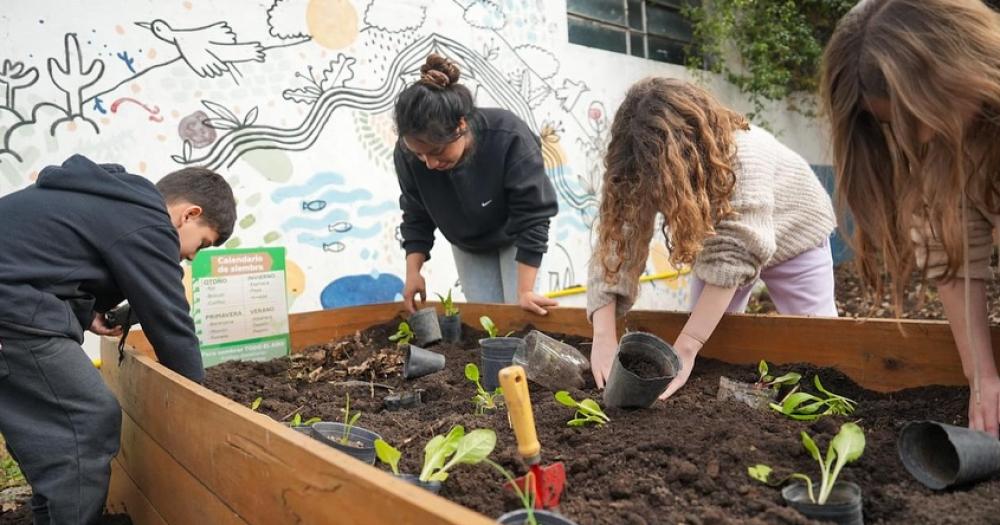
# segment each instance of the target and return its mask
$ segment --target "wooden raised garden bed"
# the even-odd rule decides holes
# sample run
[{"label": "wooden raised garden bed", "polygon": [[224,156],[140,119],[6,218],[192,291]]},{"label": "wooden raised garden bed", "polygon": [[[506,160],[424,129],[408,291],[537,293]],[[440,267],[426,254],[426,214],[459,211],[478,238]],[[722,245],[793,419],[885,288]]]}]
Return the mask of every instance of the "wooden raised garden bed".
[{"label": "wooden raised garden bed", "polygon": [[[113,463],[113,476],[108,504],[112,510],[128,512],[136,524],[282,524],[287,523],[392,524],[489,524],[494,519],[400,481],[381,469],[364,465],[245,406],[185,380],[158,364],[140,331],[129,336],[130,349],[119,366],[116,341],[107,339],[102,344],[102,374],[121,402],[123,413],[122,449]],[[778,316],[729,316],[700,355],[735,364],[752,364],[763,358],[774,364],[809,362],[818,367],[835,367],[866,389],[883,392],[930,385],[963,385],[965,381],[947,323],[936,322],[794,318]],[[290,321],[293,352],[392,320],[403,313],[401,304],[384,304],[292,315]],[[530,324],[542,331],[589,337],[592,331],[581,308],[554,309],[547,318],[528,315],[515,306],[460,304],[464,321],[470,325],[482,315],[490,315],[497,325],[510,330]],[[688,317],[683,313],[633,311],[624,323],[631,329],[650,331],[672,342]],[[1000,330],[994,329],[994,341],[1000,341]]]}]

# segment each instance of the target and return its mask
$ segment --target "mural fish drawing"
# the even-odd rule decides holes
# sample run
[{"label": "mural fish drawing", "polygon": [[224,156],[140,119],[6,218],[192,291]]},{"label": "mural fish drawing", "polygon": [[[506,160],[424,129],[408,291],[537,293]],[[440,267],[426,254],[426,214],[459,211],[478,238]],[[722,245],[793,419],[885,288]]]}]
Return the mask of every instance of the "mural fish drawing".
[{"label": "mural fish drawing", "polygon": [[323,200],[315,200],[311,201],[302,201],[302,209],[306,211],[314,212],[318,212],[323,210],[326,206],[327,202]]},{"label": "mural fish drawing", "polygon": [[322,247],[325,252],[332,253],[337,253],[341,252],[346,248],[345,244],[339,241],[335,241],[331,243],[322,243]]},{"label": "mural fish drawing", "polygon": [[339,221],[328,225],[328,231],[332,233],[344,233],[350,231],[353,227],[352,223],[345,221]]}]

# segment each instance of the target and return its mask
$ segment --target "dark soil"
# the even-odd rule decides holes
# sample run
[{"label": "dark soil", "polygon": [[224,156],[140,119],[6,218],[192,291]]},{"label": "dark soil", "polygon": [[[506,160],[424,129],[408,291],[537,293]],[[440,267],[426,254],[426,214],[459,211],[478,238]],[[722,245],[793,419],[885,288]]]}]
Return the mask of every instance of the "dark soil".
[{"label": "dark soil", "polygon": [[[892,297],[887,293],[877,300],[868,296],[860,278],[851,263],[842,263],[835,268],[835,290],[838,312],[841,317],[907,318],[916,319],[942,320],[946,318],[934,283],[923,284],[916,273],[908,284],[903,299],[903,311],[898,317],[894,310]],[[989,308],[989,319],[991,324],[1000,324],[1000,280],[993,279],[987,282],[987,289]],[[766,290],[758,296],[751,298],[747,309],[747,313],[777,313],[776,309]]]},{"label": "dark soil", "polygon": [[[868,392],[835,370],[792,365],[771,371],[780,375],[791,369],[802,373],[807,386],[816,372],[827,389],[859,401],[853,417],[831,417],[812,423],[792,421],[770,411],[754,411],[743,405],[715,401],[720,374],[748,382],[756,379],[755,367],[734,366],[701,358],[686,386],[670,399],[645,410],[606,410],[612,421],[604,427],[570,428],[573,410],[556,403],[551,392],[532,384],[532,397],[544,463],[563,461],[568,477],[560,511],[582,525],[685,523],[809,524],[808,520],[783,505],[778,490],[749,479],[746,467],[760,463],[770,464],[780,474],[794,470],[818,477],[817,466],[801,446],[800,431],[809,431],[823,451],[844,421],[857,420],[866,431],[867,447],[860,460],[844,469],[841,478],[863,486],[866,523],[905,524],[1000,524],[1000,479],[958,491],[934,493],[913,480],[899,462],[894,441],[904,421],[926,419],[964,425],[968,390],[960,388],[931,386],[888,394]],[[434,435],[446,433],[452,425],[496,429],[499,441],[492,458],[519,475],[524,474],[505,410],[474,416],[474,386],[463,377],[464,364],[479,361],[476,340],[483,335],[465,326],[461,345],[436,345],[433,349],[448,356],[446,370],[408,382],[400,377],[401,354],[386,342],[399,320],[372,328],[350,339],[308,349],[301,357],[284,358],[264,363],[231,362],[208,369],[206,386],[245,405],[262,396],[260,411],[285,422],[296,412],[329,420],[341,420],[346,392],[350,392],[352,410],[364,413],[358,424],[376,432],[403,452],[402,471],[418,473],[425,443]],[[517,500],[502,488],[502,476],[486,466],[461,466],[445,482],[440,495],[494,518],[517,507]],[[400,411],[386,411],[381,406],[388,389],[350,380],[372,381],[401,390],[424,389],[424,406]],[[601,399],[591,382],[586,389],[570,391],[574,398]],[[589,345],[580,337],[566,337],[565,341],[589,355]]]},{"label": "dark soil", "polygon": [[619,359],[623,367],[643,379],[650,379],[663,377],[668,375],[658,363],[641,355],[631,354],[626,356],[623,352]]}]

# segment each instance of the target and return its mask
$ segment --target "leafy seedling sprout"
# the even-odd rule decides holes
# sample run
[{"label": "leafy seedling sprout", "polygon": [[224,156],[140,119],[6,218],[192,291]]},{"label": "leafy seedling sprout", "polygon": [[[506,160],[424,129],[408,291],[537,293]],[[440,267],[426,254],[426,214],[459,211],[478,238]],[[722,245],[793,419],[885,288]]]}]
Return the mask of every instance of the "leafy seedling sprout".
[{"label": "leafy seedling sprout", "polygon": [[480,372],[478,366],[472,363],[468,363],[465,368],[465,375],[467,379],[475,384],[477,391],[476,395],[471,399],[476,406],[476,414],[480,415],[485,413],[486,410],[492,410],[498,408],[498,399],[502,394],[502,388],[498,387],[491,393],[487,392],[483,387],[480,381]]},{"label": "leafy seedling sprout", "polygon": [[346,394],[346,405],[344,411],[344,428],[340,443],[347,446],[349,442],[350,432],[361,415],[361,412],[356,412],[352,415],[350,411],[350,399],[349,394]]},{"label": "leafy seedling sprout", "polygon": [[[517,496],[520,500],[527,514],[526,521],[527,525],[539,525],[534,514],[534,492],[527,490],[521,490],[514,478],[513,474],[508,471],[503,467],[490,459],[485,459],[484,462],[491,466],[499,472],[508,480],[508,484],[514,491]],[[530,477],[534,475],[530,471],[525,478],[525,487],[532,486],[534,482]]]},{"label": "leafy seedling sprout", "polygon": [[[452,427],[447,435],[435,435],[425,446],[424,463],[418,479],[422,482],[443,482],[449,477],[449,471],[459,464],[477,464],[487,459],[496,446],[496,433],[490,429],[482,429],[474,430],[466,434],[463,426],[457,425]],[[395,475],[399,476],[398,464],[402,453],[380,438],[374,442],[377,457],[384,463],[388,464]]]},{"label": "leafy seedling sprout", "polygon": [[259,408],[262,402],[263,398],[261,397],[256,397],[258,398],[254,399],[250,405],[251,410],[256,412]]},{"label": "leafy seedling sprout", "polygon": [[568,426],[583,426],[589,423],[602,426],[611,420],[602,410],[596,401],[589,398],[584,399],[578,402],[572,398],[568,391],[559,391],[555,393],[555,400],[565,406],[577,409],[574,418],[567,422]]},{"label": "leafy seedling sprout", "polygon": [[776,391],[786,386],[790,387],[798,384],[801,379],[801,374],[794,372],[790,372],[778,377],[775,377],[769,374],[769,368],[765,360],[761,360],[758,366],[759,375],[757,385],[774,389]]},{"label": "leafy seedling sprout", "polygon": [[445,316],[454,316],[459,314],[459,310],[455,306],[452,297],[452,292],[450,288],[446,296],[441,296],[440,294],[436,294],[439,298],[442,304]]},{"label": "leafy seedling sprout", "polygon": [[399,324],[397,332],[389,337],[389,341],[395,342],[399,345],[405,345],[410,343],[410,342],[415,336],[407,322],[404,321]]},{"label": "leafy seedling sprout", "polygon": [[769,403],[770,408],[785,415],[790,418],[803,421],[812,421],[826,415],[847,415],[853,413],[857,402],[850,399],[831,392],[823,387],[817,374],[814,378],[814,385],[819,392],[826,396],[825,398],[808,393],[798,391],[798,385],[779,403]]},{"label": "leafy seedling sprout", "polygon": [[775,486],[780,485],[790,479],[799,479],[805,482],[810,500],[814,504],[824,505],[827,501],[839,475],[842,469],[847,463],[855,461],[863,454],[865,446],[865,438],[863,430],[857,424],[848,422],[842,425],[839,432],[830,442],[825,459],[821,458],[819,449],[811,437],[805,431],[801,432],[803,446],[820,466],[821,475],[819,497],[815,495],[811,478],[805,474],[795,473],[776,481],[770,481],[772,470],[768,465],[759,464],[748,468],[748,473],[752,478],[767,484]]},{"label": "leafy seedling sprout", "polygon": [[[498,337],[498,329],[495,324],[489,316],[483,316],[479,319],[482,326],[487,333],[489,338],[494,338]],[[505,335],[505,337],[509,336],[515,332],[512,330]]]},{"label": "leafy seedling sprout", "polygon": [[321,418],[317,417],[310,418],[304,421],[303,421],[300,413],[295,413],[289,425],[291,427],[295,427],[310,426],[315,423],[321,421]]},{"label": "leafy seedling sprout", "polygon": [[401,458],[401,452],[379,437],[374,442],[375,453],[379,460],[388,465],[389,465],[394,475],[399,476],[398,464]]}]

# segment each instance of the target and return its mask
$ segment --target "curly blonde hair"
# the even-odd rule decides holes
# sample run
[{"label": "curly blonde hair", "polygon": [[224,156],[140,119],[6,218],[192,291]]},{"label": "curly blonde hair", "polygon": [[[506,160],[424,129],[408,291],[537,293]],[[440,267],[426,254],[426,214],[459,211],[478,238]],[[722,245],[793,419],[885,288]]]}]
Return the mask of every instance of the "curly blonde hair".
[{"label": "curly blonde hair", "polygon": [[715,223],[733,214],[730,200],[736,181],[734,131],[750,129],[744,116],[724,106],[703,88],[679,80],[664,78],[647,78],[633,85],[616,113],[612,127],[612,135],[605,158],[605,167],[595,253],[596,262],[603,265],[605,281],[610,284],[623,277],[638,286],[638,277],[644,268],[658,213],[664,216],[663,232],[670,252],[670,262],[676,266],[691,264],[702,248],[704,239],[713,234]]}]

